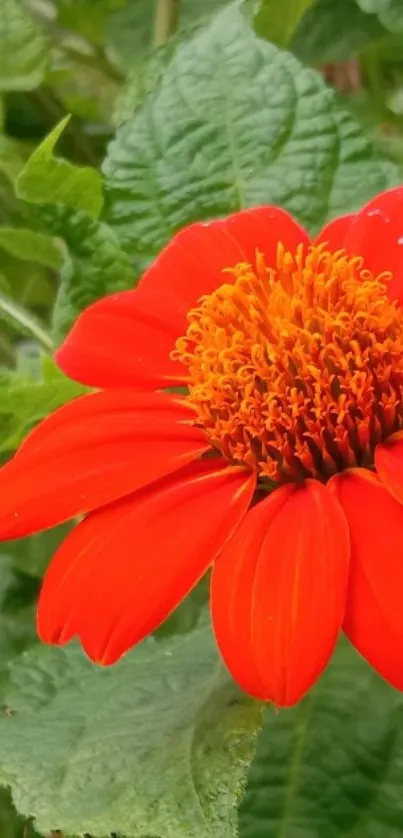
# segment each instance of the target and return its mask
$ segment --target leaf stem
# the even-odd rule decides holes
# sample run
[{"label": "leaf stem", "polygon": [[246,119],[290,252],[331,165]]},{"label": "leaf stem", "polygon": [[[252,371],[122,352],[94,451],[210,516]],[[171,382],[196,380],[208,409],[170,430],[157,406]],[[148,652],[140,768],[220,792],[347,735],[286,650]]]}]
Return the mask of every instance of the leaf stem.
[{"label": "leaf stem", "polygon": [[379,53],[377,45],[371,45],[362,49],[359,55],[360,62],[367,84],[368,91],[379,120],[385,119],[386,114],[385,100],[382,74],[382,70],[379,58]]},{"label": "leaf stem", "polygon": [[36,320],[31,315],[27,310],[20,306],[7,296],[0,292],[0,314],[3,313],[13,319],[17,324],[30,333],[47,352],[53,352],[54,347],[52,339]]},{"label": "leaf stem", "polygon": [[154,22],[154,28],[153,43],[154,47],[160,46],[166,42],[176,30],[179,22],[180,8],[180,0],[156,0],[156,6]]}]

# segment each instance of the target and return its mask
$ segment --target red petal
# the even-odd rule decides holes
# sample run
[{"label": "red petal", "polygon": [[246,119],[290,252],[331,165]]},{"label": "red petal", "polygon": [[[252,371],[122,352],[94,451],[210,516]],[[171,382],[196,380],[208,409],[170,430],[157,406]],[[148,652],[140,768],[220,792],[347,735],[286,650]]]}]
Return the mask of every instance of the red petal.
[{"label": "red petal", "polygon": [[162,293],[152,292],[140,298],[138,292],[133,290],[105,297],[92,305],[81,314],[73,328],[54,356],[58,366],[71,378],[94,387],[119,387],[124,386],[146,388],[165,387],[182,384],[185,371],[183,365],[170,359],[170,353],[175,345],[176,338],[186,331],[186,314],[181,301],[174,300],[173,294],[167,300]]},{"label": "red petal", "polygon": [[347,609],[343,627],[348,637],[358,650],[383,677],[399,689],[403,690],[403,564],[402,560],[403,540],[403,507],[394,500],[374,474],[362,469],[355,469],[337,476],[330,481],[330,487],[336,494],[343,507],[349,524],[351,544],[351,568]]},{"label": "red petal", "polygon": [[322,230],[315,241],[316,244],[326,243],[328,251],[334,252],[344,248],[344,244],[346,236],[350,228],[352,222],[355,217],[355,214],[348,214],[334,219],[327,224]]},{"label": "red petal", "polygon": [[250,511],[215,564],[212,577],[212,612],[217,641],[226,664],[241,687],[258,698],[273,701],[280,706],[292,705],[300,699],[316,680],[326,665],[335,645],[344,613],[348,575],[349,545],[346,521],[339,505],[324,486],[308,479],[303,488],[288,485],[280,488]]},{"label": "red petal", "polygon": [[211,581],[211,605],[213,624],[218,644],[225,662],[233,677],[243,690],[259,698],[269,698],[264,681],[260,679],[256,661],[252,634],[254,626],[252,611],[252,602],[256,572],[262,546],[271,522],[296,490],[291,484],[277,490],[266,500],[261,502],[250,511],[214,566]]},{"label": "red petal", "polygon": [[345,249],[352,255],[363,256],[366,268],[372,271],[374,275],[387,271],[393,272],[393,278],[388,284],[389,296],[403,302],[403,187],[398,187],[382,193],[369,202],[356,216],[350,227],[345,240]]},{"label": "red petal", "polygon": [[107,664],[112,663],[161,623],[199,580],[238,525],[246,511],[254,491],[255,477],[243,469],[229,466],[222,460],[209,460],[186,467],[178,475],[168,478],[126,499],[92,514],[71,533],[55,556],[46,575],[39,602],[38,625],[39,634],[45,642],[64,643],[77,633],[90,658]]},{"label": "red petal", "polygon": [[383,484],[388,491],[398,502],[403,503],[403,432],[397,432],[391,436],[383,443],[378,445],[375,450],[375,464],[378,475]]},{"label": "red petal", "polygon": [[195,459],[210,447],[203,433],[192,425],[193,411],[178,397],[159,393],[137,394],[127,390],[112,390],[87,395],[68,404],[49,416],[29,435],[12,461],[0,470],[0,537],[4,539],[20,537],[47,528],[122,497],[181,467]]},{"label": "red petal", "polygon": [[224,219],[203,224],[199,223],[190,226],[181,231],[148,270],[139,284],[139,293],[164,288],[169,294],[173,291],[177,297],[184,301],[184,310],[187,311],[195,305],[201,296],[213,292],[221,283],[230,281],[230,276],[222,273],[225,268],[232,267],[241,262],[248,262],[254,264],[257,250],[263,254],[268,266],[275,267],[278,242],[282,242],[286,248],[294,252],[300,243],[304,243],[308,246],[310,241],[306,231],[284,210],[271,206],[265,206],[238,212]]},{"label": "red petal", "polygon": [[273,207],[262,207],[237,213],[224,220],[193,224],[177,234],[145,273],[136,291],[130,291],[108,297],[89,307],[79,318],[65,342],[56,354],[57,363],[68,376],[89,385],[99,387],[120,386],[163,387],[182,383],[185,370],[181,364],[170,360],[169,355],[175,344],[175,340],[186,332],[188,310],[195,306],[202,295],[212,293],[224,280],[227,284],[231,279],[231,274],[223,274],[223,270],[240,262],[254,262],[257,249],[264,254],[268,265],[275,266],[278,241],[294,252],[299,243],[310,244],[306,232],[283,210]]}]

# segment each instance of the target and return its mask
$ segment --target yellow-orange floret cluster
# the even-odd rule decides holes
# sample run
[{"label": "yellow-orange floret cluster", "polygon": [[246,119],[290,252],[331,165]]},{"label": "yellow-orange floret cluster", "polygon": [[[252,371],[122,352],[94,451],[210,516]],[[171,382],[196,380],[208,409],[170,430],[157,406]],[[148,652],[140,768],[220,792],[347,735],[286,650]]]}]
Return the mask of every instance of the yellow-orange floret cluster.
[{"label": "yellow-orange floret cluster", "polygon": [[189,401],[196,409],[198,425],[204,428],[212,444],[231,462],[244,463],[263,478],[277,482],[311,476],[323,479],[347,467],[372,464],[374,445],[403,426],[403,310],[388,299],[387,286],[390,275],[384,274],[375,277],[365,269],[361,257],[348,258],[344,251],[331,253],[322,245],[305,249],[301,244],[294,256],[278,244],[276,267],[268,267],[258,252],[254,265],[240,264],[227,269],[233,281],[224,283],[189,312],[187,333],[177,341],[173,357],[186,365],[189,377]]}]

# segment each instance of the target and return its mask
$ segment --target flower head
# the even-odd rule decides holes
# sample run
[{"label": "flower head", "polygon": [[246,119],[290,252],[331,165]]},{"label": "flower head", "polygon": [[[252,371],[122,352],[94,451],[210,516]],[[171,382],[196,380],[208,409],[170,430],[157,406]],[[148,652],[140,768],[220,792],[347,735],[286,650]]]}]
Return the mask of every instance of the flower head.
[{"label": "flower head", "polygon": [[189,312],[186,336],[179,339],[171,356],[183,362],[188,370],[189,403],[195,407],[198,421],[212,443],[229,461],[243,463],[262,478],[268,477],[274,484],[311,477],[324,480],[340,470],[357,465],[372,465],[376,444],[403,426],[403,403],[397,394],[403,391],[403,310],[388,298],[387,283],[390,276],[387,272],[374,277],[359,257],[347,257],[345,251],[328,252],[324,244],[307,246],[299,245],[295,254],[288,253],[279,242],[275,265],[267,267],[259,251],[253,265],[242,263],[231,269],[232,283],[224,283]]},{"label": "flower head", "polygon": [[[403,690],[403,562],[403,306],[403,188],[379,195],[358,213],[331,221],[315,241],[282,209],[266,207],[243,211],[220,221],[192,225],[178,233],[144,275],[137,289],[106,297],[85,310],[55,357],[68,376],[98,389],[54,412],[29,435],[13,459],[0,472],[0,536],[5,539],[26,535],[78,516],[84,517],[59,548],[45,576],[38,609],[38,631],[45,642],[64,643],[77,634],[91,659],[109,664],[158,626],[212,565],[211,602],[213,626],[220,651],[235,680],[251,695],[283,705],[294,704],[318,678],[331,656],[341,628],[377,671],[393,685]],[[182,396],[168,391],[171,387],[186,388]]]}]

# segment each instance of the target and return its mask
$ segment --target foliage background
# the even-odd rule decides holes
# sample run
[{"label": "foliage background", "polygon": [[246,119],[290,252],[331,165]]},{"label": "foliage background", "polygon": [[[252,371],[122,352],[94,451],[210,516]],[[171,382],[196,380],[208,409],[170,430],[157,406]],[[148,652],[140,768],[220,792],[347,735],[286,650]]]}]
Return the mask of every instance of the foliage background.
[{"label": "foliage background", "polygon": [[[374,193],[403,180],[403,0],[85,0],[0,0],[0,461],[6,461],[31,425],[82,390],[56,371],[51,352],[83,306],[109,291],[131,287],[158,251],[183,224],[265,202],[275,202],[291,211],[313,232],[332,216],[354,209]],[[67,527],[0,547],[0,837],[29,838],[40,835],[146,838],[231,838],[398,838],[403,835],[403,700],[368,669],[345,642],[319,685],[296,709],[277,714],[263,709],[237,692],[220,666],[205,613],[206,584],[202,584],[157,634],[110,671],[93,667],[74,645],[60,651],[37,645],[33,609],[44,569]]]}]

